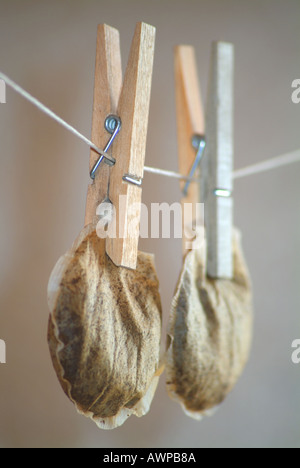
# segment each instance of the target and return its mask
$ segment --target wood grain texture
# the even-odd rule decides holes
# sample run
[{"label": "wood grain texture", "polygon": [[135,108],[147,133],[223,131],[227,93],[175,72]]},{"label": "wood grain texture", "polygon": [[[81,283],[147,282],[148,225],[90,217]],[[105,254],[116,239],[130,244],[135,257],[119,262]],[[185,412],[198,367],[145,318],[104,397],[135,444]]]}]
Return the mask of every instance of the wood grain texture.
[{"label": "wood grain texture", "polygon": [[136,270],[116,267],[106,254],[104,260],[101,254],[101,240],[97,237],[94,224],[85,227],[71,249],[58,261],[50,277],[48,289],[48,301],[50,312],[48,334],[48,340],[53,364],[62,387],[79,412],[92,419],[100,428],[111,429],[120,425],[132,414],[141,416],[148,412],[158,381],[161,332],[161,307],[158,282],[152,256],[139,252]]},{"label": "wood grain texture", "polygon": [[172,305],[168,328],[169,342],[166,363],[166,375],[167,389],[170,396],[180,403],[187,414],[193,418],[198,419],[209,410],[220,404],[232,389],[240,376],[248,359],[252,334],[252,322],[253,318],[251,285],[248,270],[242,253],[238,233],[234,231],[233,244],[234,270],[233,279],[212,279],[206,276],[206,263],[205,248],[191,251],[186,255],[181,275],[176,290]]},{"label": "wood grain texture", "polygon": [[[136,266],[139,236],[139,227],[141,207],[141,188],[123,181],[123,175],[128,174],[133,175],[139,178],[143,178],[145,155],[152,74],[154,52],[155,28],[144,23],[138,23],[134,34],[117,112],[122,122],[122,128],[114,146],[114,155],[116,163],[111,172],[109,196],[116,211],[114,219],[115,227],[113,231],[117,232],[117,238],[107,238],[106,245],[106,252],[116,265],[135,269]],[[120,208],[119,199],[120,195],[126,203]]]},{"label": "wood grain texture", "polygon": [[[180,173],[187,176],[189,174],[195,160],[196,152],[192,145],[192,137],[195,135],[204,135],[205,131],[203,108],[197,71],[195,52],[194,48],[190,46],[181,45],[174,48],[174,54],[175,91],[176,105],[177,136],[179,171]],[[196,184],[190,184],[187,196],[182,198],[181,202],[184,215],[183,220],[183,253],[186,253],[189,240],[185,234],[189,229],[196,217],[195,209],[196,205],[199,201],[199,186]],[[184,205],[188,203],[192,205],[194,211],[184,211]],[[182,191],[186,182],[180,182]],[[194,175],[199,177],[199,169]]]},{"label": "wood grain texture", "polygon": [[[119,32],[115,29],[105,24],[98,26],[94,86],[93,110],[92,121],[92,132],[91,139],[99,148],[104,149],[111,135],[105,130],[104,125],[106,117],[110,114],[116,114],[121,90],[122,80],[121,58]],[[96,173],[95,178],[88,188],[85,218],[85,226],[95,221],[97,206],[108,196],[109,174],[110,169],[108,165],[103,162]],[[89,168],[92,168],[100,155],[91,149]],[[114,150],[109,149],[109,155]]]},{"label": "wood grain texture", "polygon": [[214,189],[223,189],[232,190],[233,148],[233,75],[234,49],[232,43],[214,42],[212,48],[206,115],[206,143],[205,156],[202,160],[201,167],[201,198],[205,204],[205,221],[207,236],[207,274],[213,278],[232,278],[233,271],[232,250],[232,198],[218,197],[214,195]]}]

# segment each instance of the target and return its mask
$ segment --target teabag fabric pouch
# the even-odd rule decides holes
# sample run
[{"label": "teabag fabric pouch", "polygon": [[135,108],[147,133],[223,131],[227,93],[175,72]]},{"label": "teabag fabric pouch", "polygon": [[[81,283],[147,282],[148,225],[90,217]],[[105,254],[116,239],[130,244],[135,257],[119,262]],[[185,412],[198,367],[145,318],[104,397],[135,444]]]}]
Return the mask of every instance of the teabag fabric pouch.
[{"label": "teabag fabric pouch", "polygon": [[121,425],[132,414],[142,416],[148,412],[158,382],[160,353],[161,327],[161,306],[158,281],[155,270],[153,256],[139,252],[136,271],[116,266],[103,251],[103,240],[97,236],[95,226],[89,225],[84,228],[71,249],[59,259],[50,277],[48,288],[48,300],[50,312],[48,332],[48,341],[53,364],[62,388],[80,413],[92,419],[101,429],[112,429]]},{"label": "teabag fabric pouch", "polygon": [[168,327],[168,341],[166,359],[167,388],[169,395],[180,403],[187,414],[196,419],[200,419],[205,414],[210,414],[212,409],[220,404],[232,389],[240,376],[248,359],[251,341],[253,320],[251,283],[247,267],[242,252],[239,232],[234,229],[233,242],[233,253],[234,271],[232,280],[224,279],[212,279],[206,276],[206,247],[189,251],[186,255],[181,273],[172,304]]}]

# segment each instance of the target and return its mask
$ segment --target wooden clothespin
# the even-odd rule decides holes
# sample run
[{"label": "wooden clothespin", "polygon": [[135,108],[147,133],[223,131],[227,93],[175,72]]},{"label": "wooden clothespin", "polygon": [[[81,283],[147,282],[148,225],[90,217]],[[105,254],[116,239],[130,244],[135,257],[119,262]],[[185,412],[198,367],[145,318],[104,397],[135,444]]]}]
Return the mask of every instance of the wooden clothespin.
[{"label": "wooden clothespin", "polygon": [[[116,161],[114,166],[110,168],[103,162],[97,171],[93,183],[89,188],[87,200],[86,217],[85,223],[89,225],[95,218],[97,206],[106,199],[110,200],[114,208],[114,215],[110,231],[115,233],[115,237],[106,237],[106,252],[116,265],[135,269],[137,260],[141,206],[141,185],[143,177],[149,109],[154,52],[155,28],[144,23],[138,23],[135,30],[123,84],[122,87],[121,57],[118,31],[108,26],[99,26],[98,32],[94,98],[93,125],[92,136],[93,140],[98,147],[104,147],[108,135],[104,128],[104,121],[109,114],[115,114],[121,119],[121,129],[113,145],[113,156]],[[91,150],[90,168],[94,167],[98,155]]]},{"label": "wooden clothespin", "polygon": [[[182,45],[175,47],[174,53],[175,91],[178,150],[179,170],[182,175],[189,176],[195,162],[195,156],[198,150],[193,147],[193,141],[197,140],[197,137],[204,135],[204,119],[201,96],[198,79],[196,61],[194,47]],[[196,217],[195,207],[199,200],[199,186],[191,183],[181,199],[182,206],[183,220],[183,253],[186,253],[189,243],[187,235]],[[180,185],[183,192],[186,186],[186,182],[184,180]],[[199,168],[195,170],[194,176],[199,176]],[[185,209],[189,203],[189,210]]]},{"label": "wooden clothespin", "polygon": [[232,278],[233,270],[232,245],[232,180],[233,158],[233,78],[234,50],[232,44],[223,42],[215,42],[212,46],[211,60],[206,113],[206,144],[205,155],[201,162],[201,174],[200,179],[201,197],[205,205],[205,221],[207,241],[207,275],[213,278]]},{"label": "wooden clothespin", "polygon": [[[213,44],[212,50],[211,67],[205,124],[204,122],[194,49],[189,46],[178,46],[175,50],[175,71],[177,127],[179,158],[179,168],[181,174],[188,176],[195,160],[195,150],[192,146],[191,141],[194,135],[205,135],[205,151],[200,163],[200,190],[198,184],[190,184],[187,195],[182,199],[182,204],[189,203],[194,205],[200,200],[204,205],[204,213],[207,243],[207,275],[213,278],[232,278],[232,170],[233,147],[232,143],[233,79],[233,45],[226,43],[218,42]],[[191,217],[186,215],[184,221],[184,226],[190,225],[192,221]],[[184,237],[184,253],[186,244]],[[184,188],[184,181],[180,187]]]}]

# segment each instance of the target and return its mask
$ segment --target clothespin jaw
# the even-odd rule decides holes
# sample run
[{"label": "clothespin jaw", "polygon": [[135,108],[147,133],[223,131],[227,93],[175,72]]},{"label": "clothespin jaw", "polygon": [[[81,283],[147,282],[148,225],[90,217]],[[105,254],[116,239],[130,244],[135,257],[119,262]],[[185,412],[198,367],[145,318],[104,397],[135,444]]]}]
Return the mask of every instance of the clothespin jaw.
[{"label": "clothespin jaw", "polygon": [[[104,148],[108,138],[108,134],[104,126],[104,122],[108,115],[116,114],[122,85],[122,73],[119,31],[114,28],[104,24],[98,26],[95,69],[93,106],[92,125],[92,131],[91,140],[100,148]],[[92,183],[88,188],[85,217],[85,225],[92,223],[96,217],[96,212],[98,205],[107,198],[108,193],[110,170],[108,165],[104,163],[98,170]],[[91,170],[99,156],[93,149],[90,153],[90,161],[89,165]]]},{"label": "clothespin jaw", "polygon": [[207,243],[207,275],[213,278],[232,278],[233,270],[232,247],[232,211],[233,205],[232,196],[233,142],[233,81],[234,49],[232,44],[223,42],[214,42],[212,48],[206,115],[206,144],[205,155],[201,163],[201,197],[205,204],[205,220]]},{"label": "clothespin jaw", "polygon": [[122,129],[114,145],[114,156],[116,160],[115,166],[111,169],[109,197],[114,207],[114,214],[112,230],[117,235],[106,238],[106,252],[116,265],[134,269],[136,268],[138,248],[142,190],[141,186],[144,170],[145,153],[152,75],[154,52],[155,28],[144,23],[138,23],[134,35],[118,106],[117,115],[121,118]]},{"label": "clothespin jaw", "polygon": [[[175,47],[174,52],[175,93],[176,103],[177,138],[178,144],[178,152],[179,170],[181,174],[188,176],[194,163],[197,150],[192,146],[192,141],[195,136],[204,136],[204,116],[200,90],[198,78],[195,51],[193,46],[181,45]],[[186,235],[191,227],[196,216],[195,209],[196,205],[199,201],[199,188],[197,184],[190,184],[188,188],[187,194],[183,195],[182,201],[183,223],[183,253],[185,253],[189,243]],[[183,191],[185,186],[185,182],[181,182],[181,190]],[[190,210],[185,209],[186,204],[190,204]],[[193,176],[200,175],[197,170]]]}]

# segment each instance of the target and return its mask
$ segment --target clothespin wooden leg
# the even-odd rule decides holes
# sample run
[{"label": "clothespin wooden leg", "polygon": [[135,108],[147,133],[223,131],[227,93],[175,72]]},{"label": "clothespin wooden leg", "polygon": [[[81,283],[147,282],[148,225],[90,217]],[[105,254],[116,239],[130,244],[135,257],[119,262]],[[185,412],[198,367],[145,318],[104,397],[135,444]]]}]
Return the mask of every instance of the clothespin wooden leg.
[{"label": "clothespin wooden leg", "polygon": [[233,263],[232,258],[232,208],[233,204],[231,196],[232,190],[233,144],[233,77],[234,49],[232,44],[223,42],[215,42],[212,48],[211,65],[207,103],[206,128],[206,150],[201,166],[201,188],[202,198],[205,203],[205,221],[207,240],[207,275],[213,278],[232,278]]},{"label": "clothespin wooden leg", "polygon": [[[104,127],[104,123],[107,116],[111,114],[116,114],[122,83],[122,75],[120,45],[119,33],[116,29],[104,24],[98,26],[96,56],[95,71],[94,92],[92,126],[92,140],[94,144],[103,149],[109,138],[109,134]],[[103,162],[96,173],[95,178],[88,188],[85,217],[85,225],[92,223],[96,218],[96,210],[98,205],[107,197],[109,180],[109,166]],[[90,153],[90,170],[91,170],[99,156],[93,149]]]},{"label": "clothespin wooden leg", "polygon": [[[179,172],[184,175],[188,176],[195,160],[196,152],[192,145],[192,140],[195,135],[204,135],[204,119],[202,103],[197,71],[195,52],[193,46],[185,46],[181,45],[176,47],[174,52],[175,89],[178,150],[179,164]],[[199,190],[197,184],[190,184],[187,195],[182,198],[183,226],[183,253],[186,253],[189,242],[187,235],[196,217],[195,209],[196,205],[199,201]],[[184,190],[185,182],[181,182],[181,190]],[[195,176],[199,175],[199,171],[196,171]],[[189,204],[189,210],[184,208]]]},{"label": "clothespin wooden leg", "polygon": [[117,266],[122,266],[135,269],[137,260],[141,206],[141,186],[135,185],[140,183],[143,177],[148,119],[154,51],[155,28],[144,23],[138,23],[135,32],[133,39],[118,107],[117,114],[121,119],[122,127],[114,145],[114,155],[116,163],[111,172],[109,197],[114,207],[115,213],[112,230],[117,236],[108,236],[106,242],[106,252]]}]

